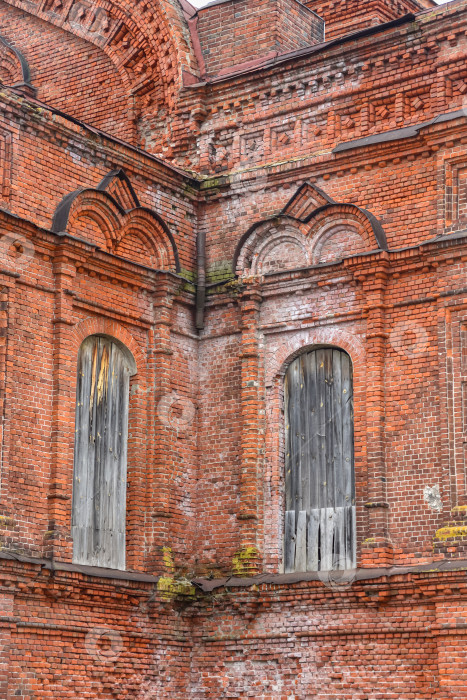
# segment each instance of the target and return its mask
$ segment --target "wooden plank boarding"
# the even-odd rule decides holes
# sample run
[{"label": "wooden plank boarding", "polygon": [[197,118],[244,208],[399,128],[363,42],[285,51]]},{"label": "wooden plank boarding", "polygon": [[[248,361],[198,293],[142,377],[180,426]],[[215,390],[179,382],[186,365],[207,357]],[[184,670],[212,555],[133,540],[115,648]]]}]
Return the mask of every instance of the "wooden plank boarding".
[{"label": "wooden plank boarding", "polygon": [[320,517],[320,509],[311,509],[309,516],[307,532],[307,571],[315,571],[319,570],[319,539]]},{"label": "wooden plank boarding", "polygon": [[295,566],[295,571],[307,571],[307,511],[300,511],[299,513],[296,531]]},{"label": "wooden plank boarding", "polygon": [[286,470],[284,561],[286,572],[355,568],[356,530],[353,428],[353,385],[351,360],[347,353],[336,348],[318,348],[300,356],[291,363],[285,378]]},{"label": "wooden plank boarding", "polygon": [[295,571],[295,542],[296,538],[295,531],[295,510],[288,510],[285,514],[285,573],[289,573]]},{"label": "wooden plank boarding", "polygon": [[81,347],[78,362],[77,398],[72,516],[73,560],[76,563],[120,569],[125,569],[126,487],[128,420],[130,370],[126,356],[120,347],[109,338],[93,336],[84,341]]}]

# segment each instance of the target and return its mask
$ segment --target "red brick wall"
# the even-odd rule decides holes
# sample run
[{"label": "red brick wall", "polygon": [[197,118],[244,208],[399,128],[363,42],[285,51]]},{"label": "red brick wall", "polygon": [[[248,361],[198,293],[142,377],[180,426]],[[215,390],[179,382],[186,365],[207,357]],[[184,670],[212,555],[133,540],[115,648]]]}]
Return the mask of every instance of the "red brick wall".
[{"label": "red brick wall", "polygon": [[426,8],[436,6],[435,2],[420,2],[409,0],[372,0],[363,4],[357,0],[338,0],[338,2],[327,0],[309,0],[303,3],[315,12],[325,20],[326,30],[326,39],[329,40],[382,23],[390,21],[409,13],[416,13]]},{"label": "red brick wall", "polygon": [[25,19],[24,14],[2,2],[0,8],[0,32],[8,41],[22,52],[30,66],[32,83],[37,89],[37,99],[124,140],[133,143],[136,137],[132,111],[132,103],[118,73],[102,50],[83,40],[31,16]]},{"label": "red brick wall", "polygon": [[242,0],[227,0],[202,8],[198,12],[197,30],[208,75],[214,75],[224,72],[236,65],[266,56],[272,52],[283,53],[318,43],[323,40],[323,21],[295,0],[283,0],[279,2]]},{"label": "red brick wall", "polygon": [[[465,106],[465,0],[419,16],[416,22],[245,75],[184,89],[167,113],[145,105],[142,123],[150,148],[194,173],[96,133],[3,88],[0,127],[0,408],[1,420],[0,485],[0,666],[10,671],[0,690],[6,698],[210,698],[372,698],[388,695],[404,700],[465,699],[466,557],[465,415],[467,391],[467,332],[465,216],[466,115],[427,124],[402,138],[333,151],[338,144],[429,120]],[[291,360],[303,351],[322,344],[340,346],[352,357],[354,374],[358,570],[337,581],[328,573],[281,577],[284,482],[283,376]],[[131,384],[127,522],[127,567],[138,576],[72,567],[70,526],[77,354],[82,340],[94,332],[112,335],[132,350],[138,370]],[[106,173],[123,168],[142,205],[124,213],[98,186]],[[195,328],[195,284],[201,233],[206,234],[207,288],[204,330]],[[65,231],[51,230],[54,214],[63,197],[83,186],[89,191],[75,200]],[[32,52],[47,55],[37,33],[40,21],[30,17]],[[379,249],[376,224],[362,209],[377,217],[387,236],[388,250]],[[68,45],[82,63],[83,38],[73,36]],[[18,13],[7,3],[0,6],[12,29]],[[158,271],[151,262],[159,249],[168,252]],[[50,20],[47,31],[60,42],[63,32]],[[181,261],[177,273],[171,236]],[[286,206],[305,182],[299,198]]]}]

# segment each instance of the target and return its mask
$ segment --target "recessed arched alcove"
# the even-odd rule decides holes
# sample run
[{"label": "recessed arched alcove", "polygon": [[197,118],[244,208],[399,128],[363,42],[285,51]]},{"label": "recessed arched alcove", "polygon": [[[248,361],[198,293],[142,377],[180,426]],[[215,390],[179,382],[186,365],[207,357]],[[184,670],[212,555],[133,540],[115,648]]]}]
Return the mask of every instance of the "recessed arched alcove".
[{"label": "recessed arched alcove", "polygon": [[335,202],[323,192],[309,183],[305,183],[295,194],[279,215],[256,223],[252,226],[240,240],[235,253],[233,267],[235,275],[261,275],[288,270],[338,262],[346,258],[368,252],[387,249],[386,236],[380,223],[372,214],[355,205]]}]

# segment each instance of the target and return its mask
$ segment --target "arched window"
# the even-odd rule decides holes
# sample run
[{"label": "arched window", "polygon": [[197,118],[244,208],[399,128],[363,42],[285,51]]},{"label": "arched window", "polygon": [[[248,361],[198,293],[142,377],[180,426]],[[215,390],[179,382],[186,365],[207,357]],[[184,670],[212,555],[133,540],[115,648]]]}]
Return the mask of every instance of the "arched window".
[{"label": "arched window", "polygon": [[128,350],[115,340],[102,336],[91,336],[81,344],[78,361],[72,516],[73,562],[82,564],[119,569],[125,569],[125,539],[129,386],[130,376],[136,372],[135,362]]},{"label": "arched window", "polygon": [[285,572],[310,571],[354,568],[356,564],[355,545],[355,498],[352,364],[349,355],[339,348],[316,348],[299,356],[289,366],[285,379],[285,525],[284,558]]}]

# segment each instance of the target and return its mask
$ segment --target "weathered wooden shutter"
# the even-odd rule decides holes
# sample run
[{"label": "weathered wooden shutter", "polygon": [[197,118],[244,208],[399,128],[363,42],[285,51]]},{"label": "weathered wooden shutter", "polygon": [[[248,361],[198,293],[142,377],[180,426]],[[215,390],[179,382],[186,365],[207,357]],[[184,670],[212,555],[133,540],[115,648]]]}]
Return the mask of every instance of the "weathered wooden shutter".
[{"label": "weathered wooden shutter", "polygon": [[356,556],[353,411],[353,391],[352,368],[350,357],[344,351],[333,348],[320,348],[299,356],[289,367],[285,380],[286,459],[286,500],[284,554],[285,572],[355,568]]},{"label": "weathered wooden shutter", "polygon": [[119,569],[125,569],[126,482],[129,391],[130,370],[128,360],[121,348],[113,341],[105,337],[93,336],[85,340],[80,349],[78,365],[72,516],[73,562],[82,564]]}]

